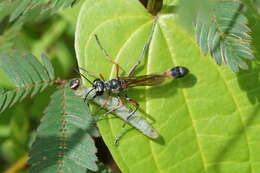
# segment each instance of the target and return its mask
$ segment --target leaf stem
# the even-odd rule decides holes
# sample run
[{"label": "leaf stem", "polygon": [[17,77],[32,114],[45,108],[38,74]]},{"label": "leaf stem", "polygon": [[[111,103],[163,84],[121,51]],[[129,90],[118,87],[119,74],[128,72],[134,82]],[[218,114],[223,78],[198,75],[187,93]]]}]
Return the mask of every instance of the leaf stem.
[{"label": "leaf stem", "polygon": [[26,167],[26,163],[28,159],[28,157],[29,156],[25,155],[22,157],[16,162],[12,165],[10,165],[12,166],[3,172],[5,173],[14,173],[19,171],[25,168]]},{"label": "leaf stem", "polygon": [[154,15],[156,15],[161,9],[163,4],[163,0],[148,0],[147,8],[150,13]]}]

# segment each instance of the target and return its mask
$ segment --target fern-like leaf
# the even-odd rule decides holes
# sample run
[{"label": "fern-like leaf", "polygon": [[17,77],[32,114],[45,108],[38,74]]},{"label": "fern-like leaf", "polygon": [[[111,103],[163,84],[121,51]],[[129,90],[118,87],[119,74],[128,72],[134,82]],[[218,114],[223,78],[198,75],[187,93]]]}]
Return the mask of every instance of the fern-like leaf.
[{"label": "fern-like leaf", "polygon": [[243,4],[237,0],[221,0],[219,1],[214,1],[209,7],[207,11],[203,10],[198,16],[196,23],[196,33],[197,41],[203,53],[206,54],[209,52],[215,60],[217,64],[221,64],[223,60],[234,72],[238,72],[239,68],[244,69],[248,68],[247,64],[241,58],[249,59],[253,59],[254,57],[250,48],[250,44],[251,38],[249,34],[251,30],[246,26],[247,22],[247,18],[243,14]]},{"label": "fern-like leaf", "polygon": [[31,173],[46,172],[55,172],[70,173],[74,172],[81,173],[85,173],[88,169],[91,170],[96,171],[98,168],[96,164],[97,158],[95,155],[96,149],[93,141],[89,134],[93,132],[93,119],[89,110],[89,109],[82,99],[74,95],[73,91],[66,85],[54,93],[51,97],[51,102],[44,112],[44,117],[42,118],[41,125],[38,127],[36,140],[32,146],[32,150],[30,153],[30,158],[28,162],[31,166],[30,171]]},{"label": "fern-like leaf", "polygon": [[42,65],[32,54],[28,54],[22,55],[17,52],[7,54],[2,52],[0,55],[0,66],[7,74],[15,86],[14,90],[3,92],[3,90],[0,94],[0,113],[9,107],[22,100],[29,95],[32,97],[38,93],[42,91],[49,85],[53,84],[54,76],[54,71],[52,66],[48,59],[45,55],[42,55],[42,60],[44,64]]},{"label": "fern-like leaf", "polygon": [[[59,9],[63,7],[66,8],[71,6],[77,2],[78,0],[32,0],[16,0],[12,1],[6,0],[2,0],[4,1],[0,1],[0,19],[1,19],[7,16],[11,16],[9,18],[11,22],[15,20],[20,16],[22,16],[29,12],[34,10],[37,8],[41,11],[52,10],[50,11],[55,12]],[[41,8],[38,7],[43,7]]]}]

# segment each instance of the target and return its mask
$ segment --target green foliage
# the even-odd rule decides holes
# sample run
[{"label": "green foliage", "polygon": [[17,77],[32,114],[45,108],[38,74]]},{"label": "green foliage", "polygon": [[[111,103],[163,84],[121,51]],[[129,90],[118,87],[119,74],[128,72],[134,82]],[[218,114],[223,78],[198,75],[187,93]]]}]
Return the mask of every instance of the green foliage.
[{"label": "green foliage", "polygon": [[259,15],[260,13],[260,0],[256,0],[254,2],[253,0],[255,7],[257,8]]},{"label": "green foliage", "polygon": [[1,88],[0,105],[0,112],[3,112],[7,108],[22,100],[29,95],[32,97],[38,93],[43,91],[49,85],[53,84],[54,76],[54,70],[51,64],[46,56],[42,55],[43,65],[31,54],[27,54],[23,55],[17,52],[10,53],[0,53],[0,66],[8,75],[10,79],[15,86],[15,89],[5,92]]},{"label": "green foliage", "polygon": [[[74,27],[67,22],[57,13],[54,15],[46,15],[47,11],[41,15],[37,13],[42,10],[38,7],[28,11],[13,22],[9,23],[9,18],[4,16],[9,14],[3,12],[5,11],[14,12],[15,4],[10,7],[12,1],[7,1],[10,5],[4,6],[4,4],[0,4],[0,20],[0,52],[12,49],[18,50],[22,52],[30,52],[40,60],[40,53],[45,52],[47,53],[55,69],[55,75],[64,78],[68,78],[71,73],[73,68],[76,64],[73,45]],[[0,126],[0,153],[1,157],[0,172],[9,167],[26,154],[28,153],[28,139],[32,134],[38,123],[43,110],[48,104],[50,94],[54,91],[54,87],[46,87],[45,92],[40,93],[33,99],[28,98],[16,106],[1,113]],[[11,90],[14,91],[16,90],[8,76],[1,68],[0,71],[0,90],[5,91]],[[73,19],[70,14],[65,13],[63,14],[69,16]],[[32,17],[34,22],[28,23]],[[74,20],[76,23],[76,13],[75,11]],[[38,19],[38,16],[41,16],[45,18]],[[16,68],[19,68],[19,64],[16,64]],[[25,23],[24,27],[20,26]],[[0,100],[3,98],[1,94]],[[33,83],[32,87],[35,87]]]},{"label": "green foliage", "polygon": [[[40,171],[47,172],[51,170],[57,170],[65,172],[86,172],[86,170],[91,170],[96,171],[97,167],[96,163],[97,159],[95,155],[96,149],[93,141],[89,134],[96,135],[97,133],[93,125],[94,122],[88,108],[81,98],[75,96],[73,92],[67,84],[54,93],[50,104],[45,111],[45,115],[42,120],[42,124],[39,126],[36,139],[31,150],[29,164],[32,165],[30,172],[36,172]],[[1,111],[3,111],[17,102],[22,100],[29,95],[32,97],[43,90],[48,86],[54,83],[54,70],[48,58],[43,53],[42,58],[42,64],[31,54],[22,55],[17,52],[13,52],[11,53],[2,53],[0,57],[0,66],[8,75],[10,79],[15,85],[15,89],[5,92],[2,88],[0,89],[1,99]],[[24,144],[26,139],[17,133],[18,127],[23,128],[18,130],[26,133],[28,128],[27,119],[26,120],[18,114],[15,119],[11,122],[11,134],[18,144]],[[19,121],[21,125],[17,124]],[[12,145],[11,141],[8,142]]]},{"label": "green foliage", "polygon": [[16,0],[12,1],[6,0],[2,0],[0,3],[0,21],[6,17],[6,16],[10,16],[9,19],[10,22],[14,21],[16,19],[21,16],[26,14],[36,9],[39,11],[38,14],[40,14],[40,12],[45,12],[47,10],[54,12],[63,7],[66,8],[71,6],[78,0],[58,0],[60,1],[54,0],[39,0],[35,1],[29,0]]},{"label": "green foliage", "polygon": [[[44,19],[49,17],[60,9],[64,9],[65,8],[70,7],[77,3],[79,0],[36,0],[4,0],[0,2],[0,50],[6,50],[11,48],[18,49],[15,43],[20,35],[19,31],[23,30],[22,26],[32,21],[34,22],[38,22],[38,26],[43,24],[39,23]],[[28,45],[28,43],[25,44]]]},{"label": "green foliage", "polygon": [[235,72],[239,72],[239,68],[244,69],[248,69],[248,65],[242,60],[243,58],[248,59],[253,59],[254,57],[250,48],[251,36],[248,34],[252,31],[247,26],[248,21],[243,12],[244,6],[241,2],[234,0],[229,0],[225,1],[215,1],[206,5],[204,4],[200,10],[199,14],[196,21],[196,35],[197,41],[203,53],[207,55],[208,51],[215,60],[217,64],[221,64],[222,60]]},{"label": "green foliage", "polygon": [[[172,14],[159,14],[154,34],[147,57],[136,73],[138,75],[162,72],[173,66],[181,65],[189,68],[191,74],[185,78],[173,81],[157,87],[147,87],[139,89],[129,89],[128,95],[140,103],[142,112],[146,112],[145,117],[153,119],[153,125],[160,135],[160,139],[154,141],[147,138],[137,131],[128,126],[129,130],[121,140],[118,147],[113,146],[113,139],[118,133],[123,122],[115,118],[108,118],[98,124],[100,131],[114,158],[123,172],[137,172],[191,173],[204,172],[208,173],[215,172],[228,173],[232,172],[247,173],[258,173],[260,168],[257,164],[260,160],[259,153],[259,126],[260,118],[259,105],[260,99],[259,76],[260,68],[255,62],[249,62],[251,71],[241,71],[237,74],[223,66],[218,66],[208,57],[203,56],[192,35],[186,32],[180,24],[176,15]],[[87,0],[82,6],[76,29],[76,49],[79,66],[96,73],[102,73],[107,80],[115,76],[115,67],[104,58],[95,41],[94,34],[98,35],[103,46],[107,51],[124,69],[129,70],[140,56],[142,48],[148,36],[151,29],[153,18],[137,0],[116,0],[112,2],[108,0]],[[245,40],[237,40],[239,45],[249,42]],[[241,28],[245,23],[245,17],[239,17],[242,23]],[[259,34],[255,34],[253,40],[259,40]],[[254,33],[259,33],[259,28],[255,27]],[[235,38],[228,34],[228,41]],[[231,30],[232,35],[236,35],[235,30]],[[164,5],[170,5],[168,0]],[[256,49],[260,50],[258,43]],[[231,47],[226,47],[228,52]],[[231,61],[239,62],[237,59]],[[256,58],[260,58],[258,53]],[[258,19],[255,23],[259,23]]]},{"label": "green foliage", "polygon": [[[113,173],[113,171],[108,168],[108,167],[101,163],[98,164],[99,169],[98,173]],[[88,171],[87,173],[94,173],[92,171]]]},{"label": "green foliage", "polygon": [[30,153],[30,158],[28,162],[31,165],[30,172],[59,172],[70,173],[72,172],[85,173],[87,169],[96,171],[97,167],[96,163],[97,159],[95,155],[96,151],[93,139],[90,137],[89,133],[93,133],[93,119],[88,108],[81,98],[75,96],[73,92],[67,84],[54,93],[51,97],[51,102],[44,112],[44,116],[42,119],[41,124],[38,128],[37,132],[37,136]]},{"label": "green foliage", "polygon": [[[198,2],[165,0],[162,9],[159,13],[154,35],[147,56],[138,69],[136,75],[155,73],[160,73],[174,66],[180,65],[189,68],[191,74],[181,79],[173,81],[157,87],[146,87],[139,89],[130,89],[128,94],[140,103],[144,118],[149,119],[152,125],[161,136],[158,140],[149,139],[128,125],[128,130],[117,148],[112,145],[123,123],[120,119],[110,117],[98,124],[103,137],[119,166],[123,172],[176,172],[180,173],[193,172],[238,172],[244,173],[259,172],[259,127],[259,106],[260,98],[258,85],[260,69],[256,63],[249,61],[247,65],[244,59],[258,58],[260,50],[259,44],[260,24],[258,1],[244,1],[251,5],[249,10],[254,17],[254,21],[244,14],[246,9],[239,0],[211,1],[202,1],[205,8],[199,10],[199,15],[196,16]],[[94,34],[98,35],[103,46],[114,59],[127,71],[131,68],[138,58],[150,32],[154,17],[142,6],[138,0],[86,0],[82,6],[76,30],[76,51],[79,65],[93,72],[101,73],[108,79],[114,78],[115,70],[114,66],[105,60],[94,39]],[[61,87],[53,94],[51,102],[45,111],[42,123],[38,129],[37,137],[30,155],[31,172],[81,172],[89,172],[97,170],[94,142],[89,136],[97,133],[93,128],[92,120],[88,107],[66,86]],[[0,87],[0,112],[28,96],[32,97],[39,93],[54,82],[54,71],[52,65],[44,55],[42,59],[43,65],[30,54],[21,55],[16,52],[0,55],[0,66],[10,77],[11,82],[17,86],[9,92]],[[41,0],[37,1],[25,0],[0,0],[0,50],[6,50],[15,45],[14,41],[22,39],[16,36],[23,23],[37,17],[51,14],[60,8],[71,6],[76,0]],[[52,20],[48,29],[31,34],[31,30],[22,33],[25,45],[18,43],[27,48],[37,56],[41,52],[45,51],[52,57],[58,56],[63,58],[51,59],[58,72],[69,74],[72,63],[69,59],[73,56],[71,47],[67,47],[67,40],[73,40],[63,35],[73,31],[77,10],[71,10],[70,14],[61,14],[72,23],[69,28],[66,20]],[[0,138],[6,138],[10,133],[10,138],[1,143],[1,153],[14,160],[26,153],[24,147],[28,136],[27,131],[33,127],[29,117],[40,109],[37,105],[30,102],[25,109],[21,105],[10,114],[10,127],[7,120],[0,122]],[[175,14],[175,5],[180,1],[187,6],[186,11],[178,10],[190,18],[188,24],[196,17],[196,37],[200,48],[196,45],[193,35],[186,32],[181,24],[187,22]],[[201,54],[200,50],[204,55],[209,53],[219,65],[224,61],[236,74],[222,66],[218,66]],[[157,7],[154,0],[150,0],[150,12],[159,10],[161,6]],[[238,72],[239,68],[248,69],[248,64],[251,70]],[[254,56],[250,47],[252,36]],[[47,101],[46,97],[40,103]],[[189,8],[193,8],[188,15]],[[104,168],[105,173],[110,171]],[[29,108],[31,112],[25,112]]]}]

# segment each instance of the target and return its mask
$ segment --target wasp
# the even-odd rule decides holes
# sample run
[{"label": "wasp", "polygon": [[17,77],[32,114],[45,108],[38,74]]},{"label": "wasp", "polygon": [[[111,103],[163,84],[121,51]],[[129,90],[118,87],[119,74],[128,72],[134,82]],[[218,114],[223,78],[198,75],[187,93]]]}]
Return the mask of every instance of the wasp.
[{"label": "wasp", "polygon": [[[83,75],[82,75],[92,86],[92,88],[85,96],[84,100],[86,100],[90,92],[95,92],[94,98],[103,95],[107,91],[109,96],[112,94],[117,95],[119,101],[124,105],[124,100],[129,101],[136,108],[131,112],[127,118],[128,119],[139,109],[140,105],[134,100],[127,95],[127,89],[134,87],[141,86],[151,86],[158,85],[164,82],[165,78],[170,78],[174,79],[184,77],[190,71],[186,67],[178,66],[171,68],[164,72],[160,74],[152,74],[137,76],[133,76],[133,74],[140,63],[145,53],[144,53],[148,47],[149,43],[144,46],[142,54],[140,59],[131,69],[127,76],[123,77],[124,76],[119,76],[119,71],[120,65],[115,62],[111,58],[106,51],[102,46],[96,34],[95,37],[98,45],[104,54],[106,58],[116,65],[116,77],[110,80],[105,80],[102,74],[98,76],[93,74],[82,68],[79,69],[86,71],[90,75],[96,77],[96,78],[93,82]],[[79,84],[75,82],[71,84],[71,88],[73,89],[77,88]]]},{"label": "wasp", "polygon": [[[95,80],[91,81],[85,76],[78,71],[77,72],[91,84],[92,88],[85,92],[84,100],[85,102],[90,94],[93,100],[102,100],[102,105],[100,101],[100,108],[108,108],[108,105],[110,105],[109,98],[113,100],[116,98],[120,104],[119,103],[117,107],[109,108],[109,111],[102,116],[104,116],[114,111],[119,115],[119,117],[125,121],[122,126],[123,129],[128,122],[135,127],[147,136],[154,139],[159,136],[153,128],[145,121],[140,119],[141,118],[135,115],[140,106],[137,101],[134,100],[127,95],[127,90],[130,88],[140,86],[151,86],[158,85],[164,82],[166,78],[176,79],[177,78],[181,78],[187,75],[189,71],[186,67],[180,66],[173,67],[160,74],[152,74],[137,76],[133,75],[137,68],[141,63],[144,58],[145,54],[149,47],[154,31],[156,20],[154,20],[153,24],[152,29],[148,37],[148,39],[143,48],[141,55],[139,59],[133,66],[130,70],[127,76],[119,76],[119,69],[123,69],[118,63],[114,62],[112,57],[110,57],[106,50],[102,46],[97,35],[94,35],[97,43],[99,47],[103,53],[105,58],[114,64],[116,68],[116,77],[109,80],[105,80],[102,74],[97,75],[86,70],[82,68],[79,68],[84,71],[89,75],[95,78]],[[124,100],[129,102],[136,107],[127,115],[124,110],[122,115],[120,111],[116,112],[117,110],[125,108]],[[75,79],[71,81],[70,85],[71,89],[77,90],[80,85],[80,80]],[[116,145],[122,135],[122,130],[116,138],[115,143]],[[103,95],[104,93],[108,93],[109,97],[107,97],[107,100],[104,100]],[[112,93],[115,97],[110,97]],[[133,115],[133,119],[131,118]]]},{"label": "wasp", "polygon": [[[129,107],[126,106],[128,105],[121,105],[116,97],[110,97],[109,101],[107,101],[107,97],[104,95],[99,96],[94,99],[92,99],[95,94],[94,92],[90,93],[88,98],[86,99],[90,100],[90,99],[95,103],[108,110],[107,112],[97,119],[96,118],[97,121],[102,120],[102,117],[106,116],[109,112],[114,112],[114,115],[126,122],[130,125],[138,130],[146,136],[152,139],[155,139],[159,137],[159,135],[157,132],[147,120],[138,114],[138,112],[132,115],[131,119],[126,120],[128,116],[130,111]],[[94,89],[92,87],[88,87],[81,85],[81,80],[77,78],[71,80],[70,83],[71,88],[73,88],[76,95],[84,98],[88,92],[92,89]],[[119,140],[122,135],[122,129],[119,134],[116,138],[114,144],[117,145]]]}]

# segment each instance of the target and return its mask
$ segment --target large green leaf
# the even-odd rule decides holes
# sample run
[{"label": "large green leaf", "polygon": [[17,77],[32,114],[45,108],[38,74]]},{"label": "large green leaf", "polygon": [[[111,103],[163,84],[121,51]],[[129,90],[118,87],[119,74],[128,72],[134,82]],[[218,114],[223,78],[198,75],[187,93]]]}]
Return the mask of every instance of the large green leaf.
[{"label": "large green leaf", "polygon": [[[260,167],[259,144],[260,140],[259,135],[260,130],[259,125],[260,120],[259,105],[260,96],[259,79],[259,67],[250,62],[251,71],[243,71],[236,74],[224,66],[218,66],[208,57],[201,55],[200,49],[196,44],[194,37],[185,32],[178,21],[178,17],[172,14],[160,14],[157,23],[147,58],[136,74],[160,73],[173,66],[179,65],[186,66],[192,73],[184,78],[168,82],[158,87],[145,87],[138,89],[129,89],[129,95],[141,104],[141,109],[147,114],[142,114],[148,119],[153,119],[152,124],[162,137],[157,140],[151,140],[132,128],[128,126],[129,130],[121,140],[118,148],[112,145],[115,137],[118,133],[123,122],[112,115],[98,124],[102,135],[114,158],[123,172],[167,172],[171,173],[214,172],[237,172],[242,173],[259,172]],[[112,1],[106,0],[87,0],[81,9],[76,31],[76,49],[79,66],[96,73],[102,73],[107,79],[111,79],[115,74],[115,67],[104,58],[95,41],[94,34],[98,35],[102,44],[113,58],[128,71],[140,55],[143,46],[151,29],[152,23],[152,17],[137,0],[116,0]]]}]

